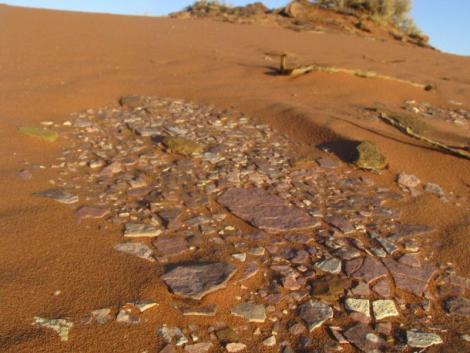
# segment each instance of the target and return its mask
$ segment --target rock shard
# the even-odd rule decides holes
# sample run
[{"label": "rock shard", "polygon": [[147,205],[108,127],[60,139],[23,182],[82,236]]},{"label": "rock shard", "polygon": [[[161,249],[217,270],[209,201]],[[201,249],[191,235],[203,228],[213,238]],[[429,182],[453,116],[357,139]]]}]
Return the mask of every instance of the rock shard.
[{"label": "rock shard", "polygon": [[260,188],[250,188],[246,189],[238,188],[234,188],[227,191],[218,198],[218,202],[225,207],[236,216],[257,227],[270,233],[277,233],[312,228],[318,225],[318,221],[309,216],[304,210],[290,206],[287,201]]},{"label": "rock shard", "polygon": [[203,264],[182,265],[176,267],[164,274],[161,278],[174,294],[187,298],[199,300],[203,298],[206,295],[220,289],[225,288],[228,281],[234,274],[236,270],[232,265],[224,263],[205,263]]}]

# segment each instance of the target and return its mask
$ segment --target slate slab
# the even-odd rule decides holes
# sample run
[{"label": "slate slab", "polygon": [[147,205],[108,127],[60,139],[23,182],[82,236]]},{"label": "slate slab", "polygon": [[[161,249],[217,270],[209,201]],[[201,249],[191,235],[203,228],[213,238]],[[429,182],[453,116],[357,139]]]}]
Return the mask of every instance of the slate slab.
[{"label": "slate slab", "polygon": [[182,265],[176,267],[163,275],[161,278],[173,293],[182,297],[200,300],[206,295],[220,289],[225,288],[228,281],[234,274],[236,270],[232,265],[224,263],[206,263],[202,264]]},{"label": "slate slab", "polygon": [[227,191],[218,198],[218,202],[223,206],[230,210],[233,214],[258,228],[266,231],[270,233],[276,233],[313,228],[320,223],[308,215],[308,213],[301,209],[293,207],[285,200],[269,193],[263,189],[259,188],[251,188],[247,189],[235,188]]}]

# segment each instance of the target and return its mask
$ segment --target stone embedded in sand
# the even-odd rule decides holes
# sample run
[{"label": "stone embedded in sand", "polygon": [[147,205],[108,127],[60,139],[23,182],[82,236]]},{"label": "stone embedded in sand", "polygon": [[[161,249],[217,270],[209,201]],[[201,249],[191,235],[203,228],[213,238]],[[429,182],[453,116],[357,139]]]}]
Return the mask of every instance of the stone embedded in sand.
[{"label": "stone embedded in sand", "polygon": [[368,299],[346,298],[344,302],[344,307],[345,305],[346,310],[360,313],[368,317],[370,317],[370,302]]},{"label": "stone embedded in sand", "polygon": [[109,308],[104,308],[100,309],[94,310],[91,312],[91,314],[93,318],[97,323],[101,325],[106,323],[112,319],[111,313],[111,309]]},{"label": "stone embedded in sand", "polygon": [[20,133],[33,137],[49,142],[54,142],[57,140],[59,136],[57,132],[34,127],[22,127],[18,129]]},{"label": "stone embedded in sand", "polygon": [[324,218],[325,222],[329,224],[338,229],[345,234],[352,233],[355,229],[351,223],[346,219],[342,217],[338,216],[327,216],[325,217]]},{"label": "stone embedded in sand", "polygon": [[130,309],[124,308],[122,308],[118,313],[116,318],[116,322],[120,323],[131,324],[136,324],[140,323],[140,318],[132,313]]},{"label": "stone embedded in sand", "polygon": [[140,243],[121,243],[115,245],[114,248],[119,251],[122,252],[126,253],[142,258],[151,262],[155,262],[155,260],[153,256],[153,252],[147,245]]},{"label": "stone embedded in sand", "polygon": [[410,188],[414,188],[418,186],[421,182],[420,179],[413,175],[402,172],[398,175],[397,180],[398,184],[402,186]]},{"label": "stone embedded in sand", "polygon": [[430,183],[426,183],[424,186],[424,191],[430,193],[434,194],[438,196],[444,196],[445,193],[441,186],[437,185],[439,184]]},{"label": "stone embedded in sand", "polygon": [[436,271],[436,268],[429,263],[425,264],[421,267],[411,267],[386,257],[383,261],[390,272],[394,280],[396,287],[400,289],[414,294],[418,296],[421,296],[426,288],[430,280]]},{"label": "stone embedded in sand", "polygon": [[359,323],[344,332],[345,338],[352,344],[364,352],[381,352],[385,351],[386,343],[378,334],[374,332],[370,326],[362,323]]},{"label": "stone embedded in sand", "polygon": [[246,345],[242,343],[233,342],[226,344],[225,349],[230,353],[236,353],[242,351],[246,349]]},{"label": "stone embedded in sand", "polygon": [[189,156],[204,152],[205,147],[203,145],[185,138],[176,136],[165,136],[162,142],[167,149],[173,153],[182,154],[180,155]]},{"label": "stone embedded in sand", "polygon": [[265,322],[266,318],[265,308],[264,305],[259,305],[248,303],[245,303],[238,305],[231,309],[231,313],[236,316],[242,317],[250,322],[263,323]]},{"label": "stone embedded in sand", "polygon": [[33,321],[33,325],[51,329],[55,331],[59,336],[61,341],[68,341],[70,329],[74,326],[73,322],[63,319],[48,319],[35,316]]},{"label": "stone embedded in sand", "polygon": [[239,188],[235,188],[227,191],[218,198],[218,202],[229,209],[232,213],[246,221],[261,229],[271,233],[277,233],[281,232],[312,228],[316,226],[318,222],[301,209],[291,207],[287,201],[277,196],[273,195],[262,189],[258,188],[243,189]]},{"label": "stone embedded in sand", "polygon": [[22,179],[24,180],[28,180],[32,179],[32,173],[28,170],[22,169],[24,170],[20,170],[17,175]]},{"label": "stone embedded in sand", "polygon": [[376,320],[380,320],[385,318],[399,316],[399,313],[396,308],[395,304],[393,300],[375,300],[377,301],[373,301],[372,306],[373,313]]},{"label": "stone embedded in sand", "polygon": [[159,237],[152,241],[152,245],[156,247],[159,251],[161,253],[165,256],[175,256],[179,255],[183,253],[189,249],[189,245],[185,238],[177,236],[173,236],[171,237]]},{"label": "stone embedded in sand", "polygon": [[407,343],[410,347],[417,348],[426,348],[435,345],[442,344],[443,342],[440,336],[438,334],[422,332],[411,330],[406,331]]},{"label": "stone embedded in sand", "polygon": [[143,128],[138,127],[140,128],[135,128],[134,130],[137,135],[144,137],[148,137],[158,135],[160,135],[161,131],[161,129],[154,128],[148,127],[141,127]]},{"label": "stone embedded in sand", "polygon": [[[388,273],[387,268],[379,261],[372,257],[368,256],[364,260],[361,267],[357,270],[353,272],[353,277],[360,278],[364,280],[369,283],[379,278],[386,276]],[[353,259],[349,262],[354,261]]]},{"label": "stone embedded in sand", "polygon": [[143,108],[146,106],[146,98],[142,96],[137,96],[133,95],[131,96],[124,96],[119,99],[119,104],[124,107],[125,107],[130,110],[135,110]]},{"label": "stone embedded in sand", "polygon": [[79,201],[79,197],[77,195],[73,195],[61,189],[49,189],[44,191],[35,193],[33,194],[36,196],[52,199],[58,202],[65,204],[71,204],[75,203]]},{"label": "stone embedded in sand", "polygon": [[142,313],[158,305],[157,303],[151,300],[145,299],[139,299],[141,300],[137,300],[129,302],[127,304],[134,307]]},{"label": "stone embedded in sand", "polygon": [[315,264],[315,267],[321,271],[333,274],[337,274],[341,272],[342,265],[341,260],[338,259],[333,257],[333,258],[326,259],[322,261]]},{"label": "stone embedded in sand", "polygon": [[175,294],[187,298],[199,300],[203,298],[206,295],[220,289],[225,288],[228,281],[237,270],[232,265],[224,263],[209,263],[207,264],[181,265],[164,274],[161,278],[172,291]]},{"label": "stone embedded in sand", "polygon": [[75,215],[80,219],[84,219],[91,218],[97,219],[102,218],[108,214],[110,212],[107,210],[102,208],[91,206],[81,206],[75,211]]},{"label": "stone embedded in sand", "polygon": [[124,236],[127,237],[131,238],[146,237],[155,237],[159,236],[162,232],[162,230],[155,227],[151,225],[141,224],[136,224],[130,223],[125,225],[124,232]]},{"label": "stone embedded in sand", "polygon": [[384,169],[387,165],[387,161],[385,156],[381,153],[375,144],[369,141],[363,141],[356,147],[358,154],[358,156],[354,163],[356,166],[362,169],[371,170],[375,171]]},{"label": "stone embedded in sand", "polygon": [[312,331],[321,326],[326,320],[333,318],[333,309],[329,306],[319,301],[313,300],[309,300],[309,301],[299,306],[299,316],[304,320],[308,327],[310,331]]},{"label": "stone embedded in sand", "polygon": [[237,333],[230,327],[226,327],[216,331],[216,336],[219,341],[223,344],[226,344],[232,342],[238,342],[240,339]]},{"label": "stone embedded in sand", "polygon": [[185,352],[190,353],[206,353],[210,351],[213,346],[214,345],[210,342],[199,342],[201,343],[196,343],[188,345],[187,344],[184,348]]},{"label": "stone embedded in sand", "polygon": [[452,315],[456,315],[461,316],[470,317],[470,300],[463,297],[455,297],[457,298],[452,298],[446,301],[445,306],[446,306],[446,310]]},{"label": "stone embedded in sand", "polygon": [[373,285],[372,288],[376,293],[383,297],[390,297],[391,293],[391,289],[389,284],[387,278],[382,278]]},{"label": "stone embedded in sand", "polygon": [[269,347],[273,347],[276,343],[276,338],[275,336],[271,336],[269,337],[264,340],[263,340],[262,344],[265,346]]},{"label": "stone embedded in sand", "polygon": [[328,169],[333,169],[338,168],[342,165],[337,161],[327,157],[321,157],[316,160],[320,167]]}]

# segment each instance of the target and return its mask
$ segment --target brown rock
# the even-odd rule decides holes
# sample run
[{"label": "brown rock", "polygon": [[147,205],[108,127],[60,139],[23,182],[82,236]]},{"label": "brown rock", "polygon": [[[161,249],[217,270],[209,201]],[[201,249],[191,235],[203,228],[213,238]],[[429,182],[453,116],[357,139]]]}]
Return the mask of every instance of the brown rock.
[{"label": "brown rock", "polygon": [[152,241],[152,245],[156,247],[164,256],[174,256],[179,255],[184,252],[188,250],[189,244],[183,237],[173,236],[171,237],[159,237]]},{"label": "brown rock", "polygon": [[453,298],[446,301],[446,308],[449,313],[453,315],[463,316],[468,317],[470,317],[470,300],[463,297],[455,297],[457,298]]}]

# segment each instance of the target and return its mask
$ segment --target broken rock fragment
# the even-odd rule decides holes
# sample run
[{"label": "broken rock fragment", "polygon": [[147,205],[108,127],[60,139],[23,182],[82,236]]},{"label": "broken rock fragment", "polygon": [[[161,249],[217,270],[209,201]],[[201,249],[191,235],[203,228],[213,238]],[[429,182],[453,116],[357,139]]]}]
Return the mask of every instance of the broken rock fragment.
[{"label": "broken rock fragment", "polygon": [[312,331],[321,326],[326,320],[333,318],[333,309],[329,306],[319,301],[314,300],[310,300],[299,307],[299,316],[304,320],[307,325],[309,330]]},{"label": "broken rock fragment", "polygon": [[51,199],[64,204],[72,204],[78,202],[79,198],[78,196],[74,195],[71,194],[61,189],[49,189],[44,191],[35,193],[34,195],[37,196]]},{"label": "broken rock fragment", "polygon": [[61,341],[68,341],[70,329],[73,327],[73,322],[63,319],[50,319],[39,317],[34,317],[33,325],[42,327],[54,330],[59,336]]},{"label": "broken rock fragment", "polygon": [[115,249],[121,252],[127,253],[138,257],[142,258],[151,262],[155,262],[155,260],[153,256],[153,251],[146,245],[142,243],[121,243],[115,245]]},{"label": "broken rock fragment", "polygon": [[145,224],[126,224],[124,230],[124,236],[127,237],[131,238],[146,237],[155,237],[159,236],[162,232],[162,230],[158,229],[154,226]]},{"label": "broken rock fragment", "polygon": [[435,345],[442,344],[443,342],[440,336],[436,334],[423,332],[412,330],[408,330],[406,333],[407,340],[407,344],[411,347],[416,348],[426,348]]},{"label": "broken rock fragment", "polygon": [[175,294],[184,297],[198,300],[203,298],[206,295],[220,289],[225,288],[228,281],[234,274],[236,270],[232,265],[224,263],[206,263],[202,264],[184,265],[178,266],[164,274],[161,278],[172,291]]},{"label": "broken rock fragment", "polygon": [[229,210],[238,217],[255,226],[270,233],[277,233],[281,232],[312,228],[318,225],[318,221],[309,216],[304,210],[293,207],[285,200],[277,196],[273,195],[262,189],[258,188],[243,189],[239,188],[235,188],[227,191],[218,198],[218,202]]},{"label": "broken rock fragment", "polygon": [[260,305],[248,303],[243,303],[232,308],[231,313],[236,316],[242,317],[250,322],[262,323],[266,320],[266,316],[265,309],[264,305]]}]

